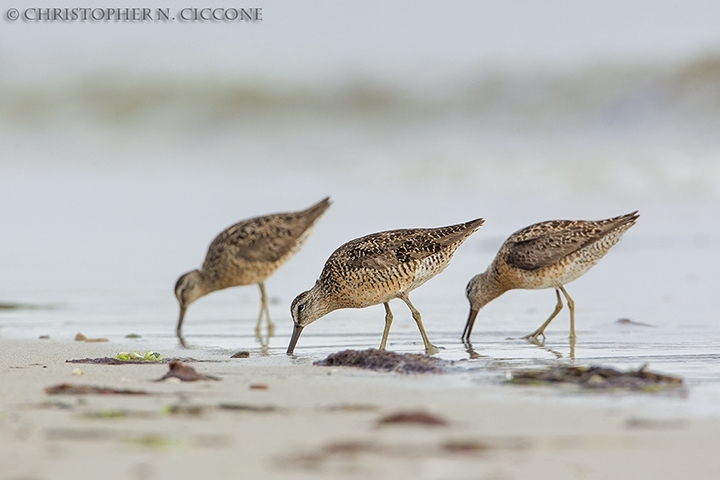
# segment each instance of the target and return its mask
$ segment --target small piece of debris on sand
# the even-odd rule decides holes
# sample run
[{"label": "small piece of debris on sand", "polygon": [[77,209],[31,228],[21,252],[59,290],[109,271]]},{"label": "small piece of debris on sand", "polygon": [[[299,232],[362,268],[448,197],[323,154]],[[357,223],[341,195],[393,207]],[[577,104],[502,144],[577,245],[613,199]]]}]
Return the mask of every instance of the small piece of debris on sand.
[{"label": "small piece of debris on sand", "polygon": [[596,366],[574,367],[560,366],[539,370],[527,370],[513,372],[508,382],[518,384],[532,384],[536,383],[555,384],[571,384],[590,389],[626,389],[636,391],[661,391],[678,388],[684,384],[682,378],[668,375],[659,374],[648,371],[645,365],[636,371],[621,372],[611,368]]},{"label": "small piece of debris on sand", "polygon": [[344,404],[331,405],[327,406],[322,409],[328,412],[370,412],[379,410],[381,408],[377,405],[369,404],[350,404],[342,403]]},{"label": "small piece of debris on sand", "polygon": [[76,341],[81,341],[91,343],[103,342],[107,342],[110,341],[106,338],[89,338],[85,336],[85,335],[81,333],[77,333],[74,339]]},{"label": "small piece of debris on sand", "polygon": [[176,378],[182,381],[191,381],[210,380],[219,381],[219,378],[211,376],[199,374],[194,368],[184,364],[181,362],[176,360],[169,363],[169,371],[162,377],[156,381],[160,382],[172,378]]},{"label": "small piece of debris on sand", "polygon": [[89,385],[75,385],[64,383],[45,388],[45,392],[50,395],[61,394],[91,394],[110,395],[114,394],[125,395],[145,395],[148,393],[144,391],[122,389],[118,389],[107,387],[101,387]]},{"label": "small piece of debris on sand", "polygon": [[654,419],[631,417],[625,421],[625,425],[627,428],[650,429],[681,429],[687,427],[687,421],[683,419]]},{"label": "small piece of debris on sand", "polygon": [[201,406],[181,405],[173,405],[166,408],[165,412],[171,415],[199,416],[205,413],[206,408]]},{"label": "small piece of debris on sand", "polygon": [[378,426],[391,425],[414,425],[438,427],[443,426],[447,426],[448,422],[441,417],[422,411],[411,411],[407,412],[400,412],[386,416],[378,420],[377,424]]},{"label": "small piece of debris on sand", "polygon": [[446,362],[437,358],[419,354],[398,354],[394,352],[374,349],[369,349],[361,351],[349,349],[332,354],[323,360],[314,362],[314,365],[323,366],[346,366],[378,371],[393,371],[401,373],[443,373]]},{"label": "small piece of debris on sand", "polygon": [[230,358],[249,358],[250,356],[250,352],[248,351],[238,351],[238,352],[231,356]]},{"label": "small piece of debris on sand", "polygon": [[445,442],[442,446],[443,450],[453,453],[471,455],[484,453],[492,448],[489,444],[478,441],[464,441],[457,440]]}]

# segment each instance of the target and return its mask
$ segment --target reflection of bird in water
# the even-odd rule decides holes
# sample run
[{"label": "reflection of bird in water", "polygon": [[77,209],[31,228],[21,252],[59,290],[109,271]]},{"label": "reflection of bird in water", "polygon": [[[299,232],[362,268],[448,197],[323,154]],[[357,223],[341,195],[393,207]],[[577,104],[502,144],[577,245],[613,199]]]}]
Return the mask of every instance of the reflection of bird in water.
[{"label": "reflection of bird in water", "polygon": [[599,221],[565,220],[547,221],[532,225],[514,233],[504,242],[493,262],[484,273],[474,276],[467,285],[466,294],[470,304],[470,313],[462,337],[464,341],[469,342],[475,320],[479,310],[489,302],[511,289],[532,289],[555,288],[558,304],[550,317],[534,332],[524,338],[536,340],[541,336],[545,339],[544,330],[563,307],[560,292],[566,297],[570,311],[570,337],[573,342],[576,336],[575,329],[574,303],[563,286],[580,277],[596,264],[637,220],[639,215],[634,212],[629,214]]},{"label": "reflection of bird in water", "polygon": [[319,278],[311,290],[299,294],[292,303],[291,311],[294,322],[294,329],[287,353],[291,355],[304,327],[332,311],[344,308],[360,308],[383,303],[386,311],[385,324],[380,349],[384,351],[393,317],[389,305],[390,300],[399,298],[407,304],[420,331],[427,355],[438,351],[430,342],[423,327],[420,314],[410,301],[408,293],[445,269],[457,248],[484,223],[484,219],[477,219],[466,223],[431,229],[408,229],[380,232],[353,240],[339,247],[328,259]]},{"label": "reflection of bird in water", "polygon": [[297,252],[312,230],[315,223],[330,205],[329,197],[303,211],[275,214],[253,218],[237,223],[219,234],[210,245],[202,269],[191,271],[181,276],[176,283],[175,291],[180,307],[180,314],[175,334],[182,340],[181,331],[184,316],[188,306],[197,299],[212,292],[230,287],[253,284],[258,284],[261,292],[261,307],[255,331],[259,335],[263,314],[266,316],[270,335],[274,327],[270,319],[264,282],[269,276]]}]

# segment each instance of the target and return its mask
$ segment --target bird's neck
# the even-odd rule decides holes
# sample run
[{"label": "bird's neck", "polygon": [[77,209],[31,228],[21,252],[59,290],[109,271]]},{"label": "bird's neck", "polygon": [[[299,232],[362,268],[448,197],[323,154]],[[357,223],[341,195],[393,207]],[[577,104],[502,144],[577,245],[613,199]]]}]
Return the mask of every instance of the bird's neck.
[{"label": "bird's neck", "polygon": [[310,303],[314,320],[321,318],[329,313],[342,307],[336,304],[333,295],[323,289],[323,285],[318,281],[309,291],[309,295],[312,300]]},{"label": "bird's neck", "polygon": [[202,270],[196,270],[193,276],[193,289],[195,293],[193,301],[214,291],[220,289],[215,279]]},{"label": "bird's neck", "polygon": [[502,286],[502,284],[496,276],[492,263],[485,272],[479,276],[480,288],[480,296],[477,303],[478,308],[481,308],[507,291],[507,289]]}]

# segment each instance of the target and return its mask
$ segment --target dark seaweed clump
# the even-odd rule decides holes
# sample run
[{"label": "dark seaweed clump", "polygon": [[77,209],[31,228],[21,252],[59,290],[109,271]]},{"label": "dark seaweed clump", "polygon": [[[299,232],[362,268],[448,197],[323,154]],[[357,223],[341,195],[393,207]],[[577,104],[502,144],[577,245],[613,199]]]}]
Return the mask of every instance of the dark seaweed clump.
[{"label": "dark seaweed clump", "polygon": [[361,351],[349,349],[332,354],[322,360],[314,362],[314,365],[323,366],[346,366],[378,371],[393,371],[401,373],[443,373],[445,362],[433,357],[417,354],[399,354],[394,352],[371,349]]},{"label": "dark seaweed clump", "polygon": [[681,387],[683,383],[682,378],[673,376],[649,372],[646,365],[635,371],[622,372],[612,368],[597,366],[585,366],[581,367],[559,366],[541,370],[514,371],[510,383],[527,384],[541,383],[556,384],[572,384],[591,389],[611,389],[616,388],[641,391],[655,391],[672,389]]}]

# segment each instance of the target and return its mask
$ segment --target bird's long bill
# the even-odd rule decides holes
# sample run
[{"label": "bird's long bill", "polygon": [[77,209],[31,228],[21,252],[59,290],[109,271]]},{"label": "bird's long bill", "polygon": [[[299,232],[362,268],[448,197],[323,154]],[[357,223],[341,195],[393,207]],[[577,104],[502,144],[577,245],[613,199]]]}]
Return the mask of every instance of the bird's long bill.
[{"label": "bird's long bill", "polygon": [[180,312],[178,322],[176,329],[176,333],[179,338],[181,335],[181,330],[186,310],[186,306],[180,306]]},{"label": "bird's long bill", "polygon": [[477,316],[480,309],[473,309],[471,308],[468,319],[465,326],[461,339],[464,341],[469,342],[471,333]]},{"label": "bird's long bill", "polygon": [[299,325],[295,324],[291,339],[286,354],[288,355],[292,355],[294,351],[296,345],[299,339],[304,327]]}]

